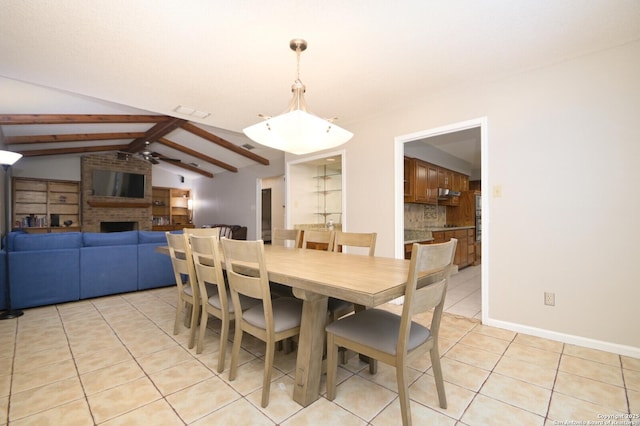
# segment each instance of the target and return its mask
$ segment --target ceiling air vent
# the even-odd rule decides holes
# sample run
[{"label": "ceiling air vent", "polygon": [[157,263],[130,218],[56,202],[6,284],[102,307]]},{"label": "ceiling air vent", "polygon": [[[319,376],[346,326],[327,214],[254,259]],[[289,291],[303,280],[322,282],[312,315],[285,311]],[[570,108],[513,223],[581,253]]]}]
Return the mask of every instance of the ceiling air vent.
[{"label": "ceiling air vent", "polygon": [[245,148],[245,149],[250,150],[255,149],[255,146],[254,146],[250,144],[246,143],[241,146]]}]

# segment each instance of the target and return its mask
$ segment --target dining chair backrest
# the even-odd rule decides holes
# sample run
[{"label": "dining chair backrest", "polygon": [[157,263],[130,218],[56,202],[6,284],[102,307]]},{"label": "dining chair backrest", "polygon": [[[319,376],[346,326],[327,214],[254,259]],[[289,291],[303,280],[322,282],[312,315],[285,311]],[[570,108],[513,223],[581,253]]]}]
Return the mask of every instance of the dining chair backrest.
[{"label": "dining chair backrest", "polygon": [[215,284],[218,288],[218,292],[223,309],[228,310],[225,283],[224,276],[222,270],[222,260],[219,245],[219,240],[216,235],[204,236],[190,235],[189,237],[194,266],[195,273],[203,306],[207,303],[208,296],[206,283]]},{"label": "dining chair backrest", "polygon": [[433,336],[437,339],[446,291],[453,265],[457,243],[457,239],[452,238],[449,242],[437,244],[414,244],[412,254],[407,284],[405,293],[400,331],[400,337],[398,341],[398,350],[406,351],[406,347],[409,343],[409,334],[413,315],[435,308],[430,329]]},{"label": "dining chair backrest", "polygon": [[304,229],[303,235],[302,248],[311,248],[323,250],[330,251],[332,250],[335,233],[335,231]]},{"label": "dining chair backrest", "polygon": [[183,231],[185,234],[198,236],[202,237],[206,237],[214,235],[217,237],[220,237],[220,228],[216,227],[212,228],[184,228]]},{"label": "dining chair backrest", "polygon": [[272,236],[272,245],[289,246],[296,248],[300,246],[301,234],[301,230],[297,229],[290,229],[274,228]]},{"label": "dining chair backrest", "polygon": [[195,282],[191,282],[190,278],[194,276],[193,262],[189,255],[191,254],[184,234],[176,234],[169,232],[165,233],[167,239],[169,252],[176,280],[178,286],[185,285],[195,285]]},{"label": "dining chair backrest", "polygon": [[[232,300],[236,303],[237,293],[256,299],[262,299],[265,305],[270,305],[270,295],[268,275],[264,258],[264,244],[262,240],[252,241],[235,240],[225,238],[221,239],[227,275],[232,295]],[[241,311],[239,304],[237,308]]]},{"label": "dining chair backrest", "polygon": [[339,252],[343,251],[343,247],[349,247],[368,248],[368,256],[374,256],[376,244],[377,233],[359,233],[336,231],[333,244],[332,251]]}]

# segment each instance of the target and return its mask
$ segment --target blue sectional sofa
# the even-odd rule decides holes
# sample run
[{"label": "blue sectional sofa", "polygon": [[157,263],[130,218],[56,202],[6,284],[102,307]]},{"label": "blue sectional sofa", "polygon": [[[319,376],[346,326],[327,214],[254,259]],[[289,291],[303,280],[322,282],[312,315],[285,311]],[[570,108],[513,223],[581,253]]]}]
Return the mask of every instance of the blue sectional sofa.
[{"label": "blue sectional sofa", "polygon": [[[156,252],[156,247],[167,244],[164,232],[144,231],[127,231],[110,233],[86,233],[76,232],[43,234],[9,233],[7,241],[8,253],[4,250],[0,256],[8,256],[12,308],[19,309],[66,302],[114,294],[174,285],[175,281],[169,256]],[[0,306],[5,309],[4,284],[4,258],[2,258],[2,270],[0,292]]]}]

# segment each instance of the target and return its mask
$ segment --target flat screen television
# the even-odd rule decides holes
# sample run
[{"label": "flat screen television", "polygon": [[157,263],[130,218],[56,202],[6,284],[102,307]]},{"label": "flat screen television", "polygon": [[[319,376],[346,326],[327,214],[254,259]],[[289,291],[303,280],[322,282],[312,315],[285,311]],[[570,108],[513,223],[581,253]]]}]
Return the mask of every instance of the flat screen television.
[{"label": "flat screen television", "polygon": [[134,198],[144,198],[145,194],[145,174],[132,173],[102,170],[94,170],[92,175],[93,179],[93,183],[92,188],[94,196],[108,196]]}]

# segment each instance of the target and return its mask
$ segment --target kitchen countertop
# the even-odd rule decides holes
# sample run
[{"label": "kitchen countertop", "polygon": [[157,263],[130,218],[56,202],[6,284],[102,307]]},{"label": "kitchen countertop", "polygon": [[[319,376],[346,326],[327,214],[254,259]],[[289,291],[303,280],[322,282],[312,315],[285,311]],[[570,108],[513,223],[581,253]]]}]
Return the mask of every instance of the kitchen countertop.
[{"label": "kitchen countertop", "polygon": [[404,229],[404,244],[422,243],[431,241],[435,240],[434,239],[431,232],[448,231],[452,231],[466,229],[472,229],[476,226],[461,226],[457,227],[433,227],[425,229]]}]

